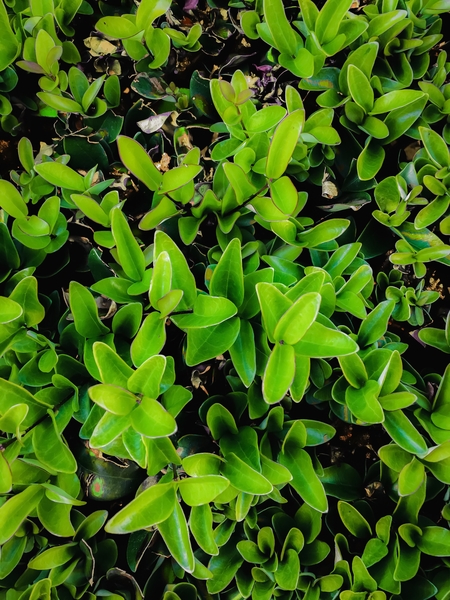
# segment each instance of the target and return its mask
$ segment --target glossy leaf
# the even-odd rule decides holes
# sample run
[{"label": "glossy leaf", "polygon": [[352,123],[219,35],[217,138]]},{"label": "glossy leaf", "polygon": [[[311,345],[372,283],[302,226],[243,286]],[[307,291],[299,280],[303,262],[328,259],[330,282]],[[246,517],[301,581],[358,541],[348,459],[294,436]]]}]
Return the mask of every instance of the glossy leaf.
[{"label": "glossy leaf", "polygon": [[173,511],[177,503],[174,484],[172,482],[163,484],[156,484],[144,491],[122,509],[106,523],[105,529],[108,533],[119,534],[129,533],[155,525],[167,519]]},{"label": "glossy leaf", "polygon": [[244,284],[242,266],[241,248],[239,239],[235,238],[228,245],[214,270],[210,283],[210,291],[211,295],[224,297],[227,298],[238,307],[242,304],[244,297]]},{"label": "glossy leaf", "polygon": [[187,505],[192,507],[207,504],[211,502],[229,486],[229,482],[226,478],[219,475],[204,475],[206,476],[192,477],[183,479],[179,482],[178,486],[182,499]]},{"label": "glossy leaf", "polygon": [[279,456],[279,462],[289,470],[292,476],[290,484],[306,503],[316,510],[322,513],[327,512],[328,508],[328,504],[324,488],[317,475],[314,470],[310,456],[305,450],[287,445]]},{"label": "glossy leaf", "polygon": [[[162,180],[162,175],[156,168],[152,160],[142,146],[136,141],[128,137],[123,136],[119,136],[117,142],[119,153],[123,164],[141,181],[152,191],[156,191],[160,185]],[[122,21],[126,21],[126,19],[119,19]]]},{"label": "glossy leaf", "polygon": [[159,531],[171,555],[186,572],[191,573],[195,570],[195,560],[190,541],[188,526],[182,509],[179,503],[175,501],[175,506],[169,517],[157,525]]},{"label": "glossy leaf", "polygon": [[304,124],[305,118],[305,114],[303,109],[299,109],[292,112],[286,117],[281,122],[277,127],[273,136],[269,149],[266,166],[266,176],[271,179],[277,179],[282,176],[288,165],[293,153]]},{"label": "glossy leaf", "polygon": [[0,508],[0,544],[7,542],[15,533],[26,518],[34,509],[44,495],[44,489],[38,485],[29,485],[26,489],[15,495],[3,504]]},{"label": "glossy leaf", "polygon": [[265,401],[269,404],[273,404],[281,401],[286,394],[294,379],[295,371],[295,351],[292,345],[277,343],[270,354],[264,374],[263,379],[263,394]]}]

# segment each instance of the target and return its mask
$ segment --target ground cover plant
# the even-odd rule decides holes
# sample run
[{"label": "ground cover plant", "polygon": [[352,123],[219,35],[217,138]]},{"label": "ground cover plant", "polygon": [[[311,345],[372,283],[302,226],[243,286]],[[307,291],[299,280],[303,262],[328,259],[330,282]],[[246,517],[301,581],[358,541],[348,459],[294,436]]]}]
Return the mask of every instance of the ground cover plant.
[{"label": "ground cover plant", "polygon": [[450,247],[450,65],[446,52],[450,25],[448,0],[298,0],[182,0],[0,0],[0,600],[242,600],[401,600],[450,599]]}]

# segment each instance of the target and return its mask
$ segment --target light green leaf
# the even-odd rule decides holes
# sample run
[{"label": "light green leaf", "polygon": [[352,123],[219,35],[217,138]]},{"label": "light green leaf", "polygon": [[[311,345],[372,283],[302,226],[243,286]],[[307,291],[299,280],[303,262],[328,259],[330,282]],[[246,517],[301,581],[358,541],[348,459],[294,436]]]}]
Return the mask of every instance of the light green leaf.
[{"label": "light green leaf", "polygon": [[241,245],[238,238],[234,238],[228,245],[221,257],[213,273],[210,283],[210,291],[211,295],[224,297],[229,299],[237,307],[241,306],[244,299],[244,284],[242,264]]},{"label": "light green leaf", "polygon": [[168,235],[159,229],[155,234],[154,259],[156,262],[161,252],[167,252],[169,256],[172,269],[172,289],[178,289],[183,290],[183,296],[178,307],[179,310],[188,310],[192,307],[197,297],[196,284],[194,276],[188,265],[185,257],[182,252]]},{"label": "light green leaf", "polygon": [[38,485],[30,485],[21,492],[15,495],[4,503],[0,508],[0,545],[2,545],[12,537],[29,514],[33,511],[44,495],[44,489]]},{"label": "light green leaf", "polygon": [[340,331],[326,327],[320,323],[316,321],[311,326],[301,340],[295,346],[295,353],[313,358],[324,358],[341,356],[354,353],[358,351],[358,346],[354,340],[347,335]]},{"label": "light green leaf", "polygon": [[229,486],[229,481],[224,477],[214,474],[197,477],[191,477],[180,480],[178,486],[182,499],[187,505],[192,507],[207,504],[211,502]]},{"label": "light green leaf", "polygon": [[171,436],[177,429],[176,421],[157,400],[145,396],[141,399],[141,403],[135,408],[131,414],[131,424],[136,431],[142,435],[151,438],[157,438]]},{"label": "light green leaf", "polygon": [[262,388],[264,400],[269,404],[273,404],[281,401],[286,394],[294,379],[295,371],[295,352],[293,346],[285,344],[277,343],[274,347],[269,357],[263,377],[263,384]]},{"label": "light green leaf", "polygon": [[188,329],[187,336],[186,364],[189,366],[194,366],[223,354],[233,345],[240,331],[240,319],[236,317],[232,318],[213,326],[202,329],[198,328]]},{"label": "light green leaf", "polygon": [[112,414],[123,416],[129,414],[136,405],[136,397],[128,391],[120,387],[107,384],[99,384],[89,388],[88,392],[91,399],[97,404]]},{"label": "light green leaf", "polygon": [[274,133],[269,149],[266,166],[266,176],[271,179],[277,179],[281,177],[285,171],[289,163],[296,146],[305,121],[305,113],[304,109],[299,109],[292,112],[280,122]]},{"label": "light green leaf", "polygon": [[173,511],[177,503],[174,482],[167,483],[159,483],[150,487],[144,491],[111,518],[105,525],[105,531],[114,534],[125,534],[151,527],[167,519]]},{"label": "light green leaf", "polygon": [[[0,207],[4,209],[12,218],[22,218],[28,216],[28,208],[17,188],[10,182],[2,179],[0,182]],[[0,4],[0,22],[1,20],[1,11],[4,4]]]},{"label": "light green leaf", "polygon": [[[158,171],[150,157],[141,145],[133,139],[125,136],[119,136],[117,142],[119,153],[123,164],[141,181],[152,191],[156,191],[160,185],[162,180],[162,174]],[[126,21],[126,19],[120,18],[121,21]]]},{"label": "light green leaf", "polygon": [[319,293],[311,292],[303,295],[299,298],[294,303],[283,315],[275,327],[274,336],[275,341],[293,345],[299,342],[314,321],[319,311],[321,301],[321,297]]},{"label": "light green leaf", "polygon": [[56,162],[51,161],[43,163],[34,166],[35,171],[44,179],[53,185],[63,188],[76,191],[83,192],[85,191],[85,185],[83,177],[66,165]]},{"label": "light green leaf", "polygon": [[262,495],[269,494],[273,488],[272,484],[262,475],[253,469],[241,459],[233,453],[229,453],[221,470],[223,475],[229,480],[231,485],[240,491],[250,494],[257,495]]},{"label": "light green leaf", "polygon": [[167,519],[156,525],[173,559],[177,561],[182,568],[189,573],[193,572],[195,568],[195,560],[190,540],[189,532],[185,516],[182,507],[177,501],[173,511]]},{"label": "light green leaf", "polygon": [[109,333],[109,329],[102,324],[98,316],[98,310],[94,298],[87,288],[72,279],[69,286],[69,300],[70,308],[74,321],[77,332],[82,336],[86,338],[91,338],[100,336]]},{"label": "light green leaf", "polygon": [[292,476],[290,484],[306,503],[316,510],[322,513],[327,512],[328,506],[326,495],[323,486],[314,470],[310,456],[306,451],[290,444],[286,444],[284,450],[279,456],[278,461],[289,470]]}]

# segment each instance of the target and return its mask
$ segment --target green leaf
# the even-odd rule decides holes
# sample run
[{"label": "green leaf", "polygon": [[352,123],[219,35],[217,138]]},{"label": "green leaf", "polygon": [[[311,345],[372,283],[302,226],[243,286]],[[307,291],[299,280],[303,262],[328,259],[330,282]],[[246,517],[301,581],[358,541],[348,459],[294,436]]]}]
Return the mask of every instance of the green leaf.
[{"label": "green leaf", "polygon": [[293,346],[285,344],[277,343],[274,347],[269,357],[263,377],[263,388],[262,386],[264,400],[269,404],[273,404],[281,401],[286,394],[294,379],[295,371],[295,352]]},{"label": "green leaf", "polygon": [[262,474],[274,486],[289,482],[292,478],[292,476],[288,470],[280,464],[268,458],[261,454]]},{"label": "green leaf", "polygon": [[231,452],[227,454],[225,462],[221,470],[223,475],[229,480],[231,485],[238,490],[249,494],[258,495],[265,495],[270,493],[273,488],[272,484],[262,475],[253,469],[235,454]]},{"label": "green leaf", "polygon": [[131,356],[133,363],[136,367],[140,367],[146,360],[155,355],[159,354],[165,344],[166,339],[165,320],[160,318],[159,312],[151,312],[145,319],[140,329],[131,346]]},{"label": "green leaf", "polygon": [[342,20],[351,6],[351,0],[327,0],[327,1],[320,11],[315,24],[315,30],[320,46],[329,43],[337,36]]},{"label": "green leaf", "polygon": [[143,0],[139,6],[136,15],[136,24],[138,28],[146,29],[150,26],[156,18],[165,14],[170,7],[170,0]]},{"label": "green leaf", "polygon": [[185,515],[179,503],[177,501],[173,511],[167,519],[156,525],[173,559],[177,561],[182,568],[189,573],[193,572],[195,568],[195,560],[190,541],[190,537]]},{"label": "green leaf", "polygon": [[136,431],[142,435],[151,438],[158,438],[172,435],[177,429],[176,421],[157,400],[145,396],[141,399],[141,403],[135,408],[131,414],[131,424]]},{"label": "green leaf", "polygon": [[187,505],[192,507],[207,504],[211,502],[229,486],[229,482],[226,478],[219,475],[205,475],[205,476],[185,478],[179,481],[178,486],[182,499]]},{"label": "green leaf", "polygon": [[295,350],[296,354],[313,358],[321,358],[336,357],[351,354],[358,351],[358,346],[354,340],[347,335],[340,331],[326,327],[320,323],[316,321],[311,326],[301,340],[295,346]]},{"label": "green leaf", "polygon": [[[235,163],[225,161],[223,165],[223,170],[227,178],[228,179],[235,194],[237,204],[240,205],[257,192],[257,188],[253,185],[247,175],[242,168],[242,167]],[[223,206],[223,213],[228,212]]]},{"label": "green leaf", "polygon": [[29,485],[25,490],[15,495],[4,503],[0,508],[0,545],[2,545],[10,539],[16,532],[22,523],[30,513],[32,513],[44,495],[44,489],[39,485]]},{"label": "green leaf", "polygon": [[217,555],[219,550],[214,538],[213,531],[213,520],[211,508],[209,504],[203,504],[192,507],[189,520],[189,527],[197,543],[204,552],[210,555]]},{"label": "green leaf", "polygon": [[450,530],[442,527],[434,526],[427,526],[422,528],[422,535],[417,538],[417,546],[421,552],[428,555],[438,557],[448,557],[450,553]]},{"label": "green leaf", "polygon": [[252,541],[248,540],[243,540],[237,543],[237,549],[246,562],[260,564],[266,562],[269,557],[259,549],[257,544]]},{"label": "green leaf", "polygon": [[295,590],[297,587],[300,571],[300,563],[299,554],[293,549],[288,549],[285,553],[283,559],[279,562],[278,567],[275,572],[275,580],[282,590]]},{"label": "green leaf", "polygon": [[4,324],[9,323],[19,318],[23,313],[23,309],[18,303],[11,299],[3,297],[0,297],[0,324]]},{"label": "green leaf", "polygon": [[103,448],[109,445],[130,427],[130,415],[122,416],[118,416],[108,412],[105,412],[96,425],[90,439],[90,445],[94,448]]},{"label": "green leaf", "polygon": [[54,421],[54,417],[50,418],[36,426],[33,431],[33,447],[37,459],[46,466],[55,471],[63,473],[74,473],[78,470],[77,461],[68,447],[63,441]]},{"label": "green leaf", "polygon": [[276,126],[287,113],[286,109],[278,105],[270,105],[272,106],[267,106],[259,110],[251,115],[246,124],[246,128],[248,132],[257,133],[267,131]]},{"label": "green leaf", "polygon": [[287,215],[293,214],[296,208],[298,201],[298,193],[291,179],[287,176],[283,176],[270,184],[270,189],[272,200],[277,208]]},{"label": "green leaf", "polygon": [[368,380],[362,387],[358,389],[351,387],[346,388],[345,397],[347,406],[355,417],[363,422],[372,424],[384,422],[384,412],[378,400],[378,396],[380,387],[376,381]]},{"label": "green leaf", "polygon": [[89,86],[83,95],[82,101],[83,111],[87,112],[96,98],[100,90],[104,80],[105,76],[106,75],[102,75],[94,80]]},{"label": "green leaf", "polygon": [[314,470],[310,456],[306,451],[293,444],[286,444],[278,459],[280,463],[288,469],[292,476],[290,484],[300,496],[304,502],[316,510],[322,513],[327,512],[328,506],[326,495],[322,484]]},{"label": "green leaf", "polygon": [[404,107],[394,110],[388,114],[384,121],[389,130],[389,136],[383,139],[383,144],[388,144],[399,138],[410,129],[410,127],[417,121],[427,103],[428,96],[426,94]]},{"label": "green leaf", "polygon": [[200,328],[188,329],[187,336],[186,364],[189,366],[194,366],[223,354],[233,345],[240,331],[240,319],[236,317],[231,318],[217,325],[205,328]]},{"label": "green leaf", "polygon": [[413,454],[424,455],[427,451],[427,446],[423,437],[413,425],[403,412],[402,410],[398,410],[394,411],[387,411],[385,414],[385,420],[383,425],[386,430],[395,443],[408,452]]},{"label": "green leaf", "polygon": [[231,537],[225,544],[220,547],[220,551],[218,555],[212,557],[208,565],[209,570],[214,573],[214,577],[207,581],[207,589],[210,594],[217,594],[226,588],[231,582],[244,561],[237,549],[237,538]]},{"label": "green leaf", "polygon": [[381,146],[372,139],[370,140],[358,157],[357,162],[357,167],[358,177],[363,181],[368,181],[374,178],[382,167],[385,156],[385,152],[382,146]]},{"label": "green leaf", "polygon": [[406,106],[416,101],[424,96],[423,92],[414,90],[396,90],[385,94],[376,100],[370,114],[374,115],[392,112],[392,111]]},{"label": "green leaf", "polygon": [[3,450],[0,454],[0,494],[6,494],[10,492],[12,487],[12,476],[10,466],[5,457],[4,457]]},{"label": "green leaf", "polygon": [[207,328],[221,323],[234,316],[237,312],[236,306],[231,301],[226,298],[215,296],[209,296],[205,294],[199,294],[195,302],[193,313],[181,315],[172,315],[171,319],[180,329]]},{"label": "green leaf", "polygon": [[84,286],[72,279],[69,286],[69,300],[70,308],[74,321],[77,332],[83,337],[88,338],[97,337],[109,333],[109,329],[102,324],[98,316],[97,306],[91,293]]},{"label": "green leaf", "polygon": [[431,415],[431,419],[436,426],[446,429],[450,429],[450,414],[449,410],[450,402],[450,365],[447,365],[443,376],[433,402],[433,409]]},{"label": "green leaf", "polygon": [[119,261],[126,275],[134,281],[138,282],[143,279],[145,270],[145,258],[120,208],[113,208],[111,212],[111,229],[116,245]]},{"label": "green leaf", "polygon": [[[8,181],[2,179],[0,182],[0,205],[11,217],[19,219],[28,216],[28,209],[21,195],[14,185]],[[0,4],[0,21],[1,19],[1,11],[4,5]]]},{"label": "green leaf", "polygon": [[354,536],[362,539],[366,539],[372,535],[372,530],[369,524],[362,514],[354,507],[346,502],[340,500],[337,505],[338,511],[342,521],[345,526],[350,532]]},{"label": "green leaf", "polygon": [[39,570],[41,571],[54,568],[63,565],[72,559],[77,553],[77,546],[74,542],[66,544],[60,545],[48,549],[32,559],[28,564],[28,568]]},{"label": "green leaf", "polygon": [[346,463],[341,463],[325,468],[320,478],[326,491],[327,495],[335,497],[339,499],[350,501],[359,499],[362,493],[363,483],[361,476],[355,468]]},{"label": "green leaf", "polygon": [[[150,157],[144,149],[138,142],[131,138],[123,136],[118,136],[117,143],[120,157],[124,165],[141,181],[152,191],[156,191],[160,185],[162,180],[162,174],[158,171]],[[126,19],[116,17],[122,21],[126,21]]]},{"label": "green leaf", "polygon": [[0,40],[0,72],[3,71],[13,62],[20,50],[20,45],[11,27],[7,10],[2,2],[0,5],[0,29],[2,33]]},{"label": "green leaf", "polygon": [[348,382],[354,387],[357,388],[363,387],[368,378],[367,372],[363,362],[357,354],[350,355],[338,358],[343,373]]},{"label": "green leaf", "polygon": [[374,93],[369,81],[363,72],[355,65],[351,64],[348,68],[348,74],[347,72],[349,90],[354,101],[368,114],[372,109],[374,101]]},{"label": "green leaf", "polygon": [[209,430],[210,429],[212,437],[217,440],[221,438],[224,435],[230,433],[237,434],[238,430],[234,418],[228,409],[219,403],[215,403],[209,408],[206,419]]},{"label": "green leaf", "polygon": [[38,299],[38,286],[36,278],[32,276],[29,276],[24,278],[18,283],[8,298],[22,306],[24,319],[27,327],[33,327],[40,323],[45,318],[45,309]]},{"label": "green leaf", "polygon": [[97,30],[109,37],[117,39],[124,39],[135,36],[139,32],[139,28],[127,18],[115,16],[106,16],[97,21],[95,26]]},{"label": "green leaf", "polygon": [[414,456],[410,462],[404,466],[400,473],[398,481],[398,490],[400,496],[408,496],[414,493],[422,484],[426,476],[425,473],[425,468],[422,462],[419,462]]},{"label": "green leaf", "polygon": [[162,379],[166,368],[167,362],[166,357],[161,355],[155,355],[146,360],[133,374],[128,381],[127,387],[132,392],[141,394],[156,399],[160,394],[160,388]]},{"label": "green leaf", "polygon": [[85,185],[83,177],[66,165],[53,161],[35,165],[34,169],[41,177],[53,185],[63,188],[76,191],[83,192],[85,191]]},{"label": "green leaf", "polygon": [[[10,425],[14,424],[12,431],[7,431],[13,434],[20,423],[22,427],[27,428],[35,424],[36,421],[45,415],[46,408],[51,406],[42,401],[42,403],[29,392],[21,386],[1,378],[0,379],[0,411],[3,415],[2,431],[6,431],[6,423],[3,421],[8,421]],[[26,410],[22,407],[26,406]]]},{"label": "green leaf", "polygon": [[363,321],[360,326],[358,333],[358,342],[361,347],[368,346],[379,340],[386,332],[390,316],[395,305],[394,301],[388,300],[379,303],[369,314]]},{"label": "green leaf", "polygon": [[[37,95],[40,100],[45,104],[57,111],[68,113],[83,113],[82,105],[69,98],[64,97],[60,95],[47,92],[38,92]],[[83,192],[85,188],[81,188],[69,188],[78,191]],[[41,163],[46,165],[52,163]],[[43,175],[44,179],[47,178]],[[40,164],[35,166],[41,166]]]},{"label": "green leaf", "polygon": [[346,219],[329,219],[307,230],[300,232],[297,236],[297,240],[306,246],[311,248],[332,240],[334,240],[342,234],[349,226],[349,221]]},{"label": "green leaf", "polygon": [[120,387],[107,384],[99,384],[89,388],[88,392],[90,397],[93,401],[104,409],[113,414],[123,416],[128,415],[136,405],[136,397],[128,391]]},{"label": "green leaf", "polygon": [[275,341],[274,335],[276,326],[283,315],[292,305],[292,301],[290,300],[271,283],[261,282],[256,284],[256,291],[261,308],[263,320],[263,324],[270,342],[274,343]]},{"label": "green leaf", "polygon": [[126,389],[128,380],[133,374],[133,369],[111,348],[106,344],[102,342],[94,342],[93,347],[93,355],[100,374],[100,379],[102,383],[115,385]]},{"label": "green leaf", "polygon": [[450,157],[448,148],[446,143],[441,136],[431,129],[422,127],[419,127],[420,136],[425,147],[432,161],[441,167],[450,166]]},{"label": "green leaf", "polygon": [[107,520],[108,514],[107,510],[99,510],[93,512],[86,517],[80,524],[76,530],[74,537],[74,541],[88,540],[95,536],[102,528]]},{"label": "green leaf", "polygon": [[321,301],[321,297],[319,293],[311,292],[303,295],[286,311],[276,325],[274,332],[274,338],[276,342],[294,345],[299,342],[316,318],[319,311]]},{"label": "green leaf", "polygon": [[154,259],[156,261],[162,252],[166,252],[169,256],[172,269],[172,289],[179,289],[183,290],[183,297],[178,306],[178,310],[187,310],[192,308],[197,297],[196,282],[193,274],[189,268],[185,257],[181,251],[170,237],[162,231],[158,230],[155,234]]},{"label": "green leaf", "polygon": [[[286,117],[281,122],[277,127],[272,138],[267,158],[265,174],[269,179],[277,179],[281,177],[285,171],[289,163],[296,146],[305,121],[305,113],[304,109],[299,109],[292,112]],[[272,0],[280,2],[282,0]],[[279,26],[277,22],[276,27]]]},{"label": "green leaf", "polygon": [[7,577],[15,568],[21,560],[27,541],[27,536],[18,537],[14,536],[2,546],[2,560],[0,566],[0,578],[3,579]]},{"label": "green leaf", "polygon": [[221,257],[213,273],[209,286],[210,294],[214,296],[219,296],[227,298],[237,307],[241,306],[244,299],[244,282],[242,264],[241,245],[238,238],[234,238],[228,245]]},{"label": "green leaf", "polygon": [[124,534],[129,533],[153,526],[166,520],[174,510],[177,503],[175,489],[173,482],[168,483],[159,483],[150,487],[144,491],[111,518],[105,525],[105,532],[115,534]]},{"label": "green leaf", "polygon": [[78,208],[91,220],[105,227],[109,227],[110,222],[108,216],[98,203],[90,197],[83,195],[76,194],[72,194],[71,199]]},{"label": "green leaf", "polygon": [[254,332],[252,327],[249,321],[241,319],[239,333],[235,341],[229,350],[233,365],[245,386],[249,387],[253,381],[256,373],[256,350]]},{"label": "green leaf", "polygon": [[202,167],[198,165],[181,165],[181,166],[173,168],[163,174],[162,182],[159,193],[164,194],[178,189],[186,185],[196,177],[202,169]]},{"label": "green leaf", "polygon": [[199,453],[186,456],[182,462],[184,471],[189,475],[195,477],[214,474],[214,475],[218,475],[220,471],[220,466],[223,459],[217,455],[204,452],[199,452]]},{"label": "green leaf", "polygon": [[149,298],[153,308],[157,309],[157,302],[167,294],[170,292],[172,281],[172,269],[169,254],[164,251],[159,254],[154,263],[152,278],[150,285]]},{"label": "green leaf", "polygon": [[263,9],[265,18],[276,47],[279,51],[294,57],[299,46],[298,39],[299,37],[293,29],[287,19],[284,9],[283,4],[281,0],[263,0]]}]

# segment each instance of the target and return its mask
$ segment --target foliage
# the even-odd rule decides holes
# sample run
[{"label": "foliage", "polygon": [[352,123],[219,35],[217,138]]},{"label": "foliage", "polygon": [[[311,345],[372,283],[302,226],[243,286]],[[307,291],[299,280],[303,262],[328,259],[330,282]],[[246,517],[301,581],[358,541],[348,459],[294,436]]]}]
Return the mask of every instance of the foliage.
[{"label": "foliage", "polygon": [[299,0],[299,7],[277,0],[95,2],[87,0],[0,0],[0,112],[5,146],[14,146],[14,159],[3,166],[0,193],[0,600],[201,599],[392,600],[450,598],[450,366],[449,266],[450,262],[450,88],[444,32],[449,23],[448,0],[378,0],[370,4],[340,0]]}]

